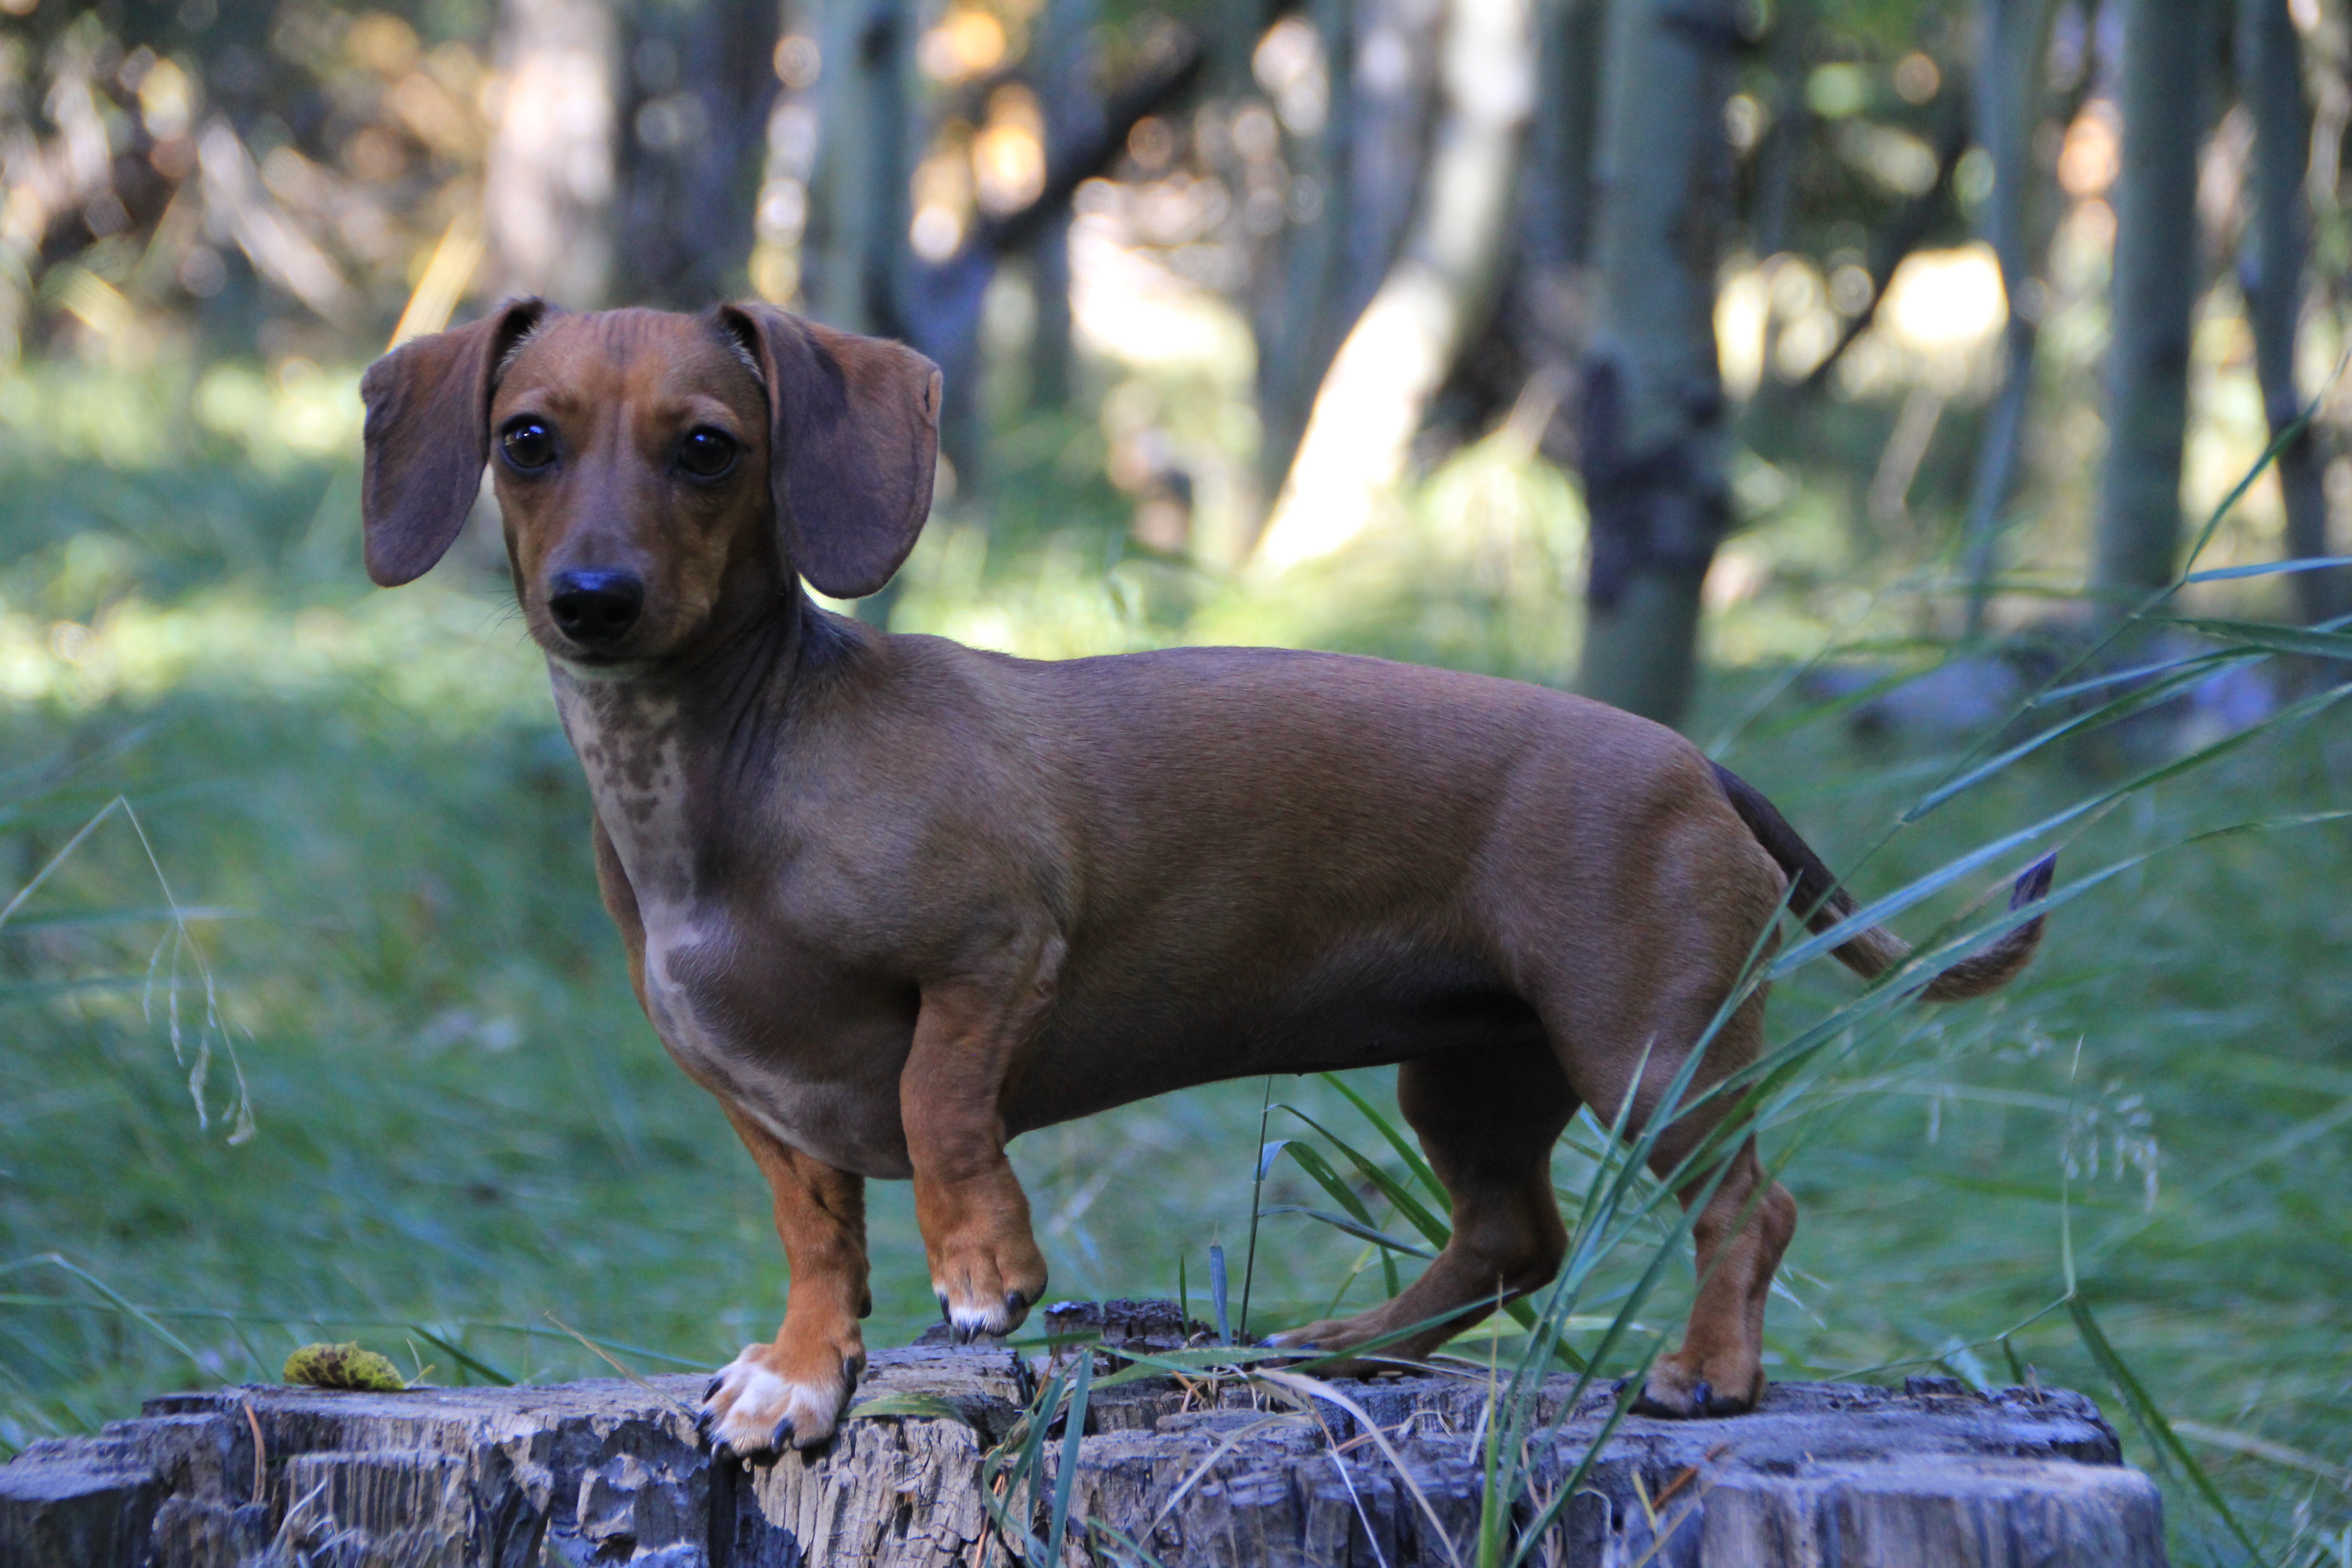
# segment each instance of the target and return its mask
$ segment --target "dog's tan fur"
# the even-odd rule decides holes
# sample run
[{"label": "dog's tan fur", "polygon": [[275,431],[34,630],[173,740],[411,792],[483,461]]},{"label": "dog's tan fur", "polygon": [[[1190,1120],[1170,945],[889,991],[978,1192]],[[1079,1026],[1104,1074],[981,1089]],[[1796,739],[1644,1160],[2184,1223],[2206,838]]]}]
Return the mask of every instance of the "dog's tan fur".
[{"label": "dog's tan fur", "polygon": [[[718,1441],[746,1454],[826,1438],[863,1363],[865,1178],[911,1178],[935,1289],[960,1333],[1009,1331],[1047,1279],[1004,1143],[1020,1132],[1181,1087],[1240,1076],[1399,1063],[1399,1101],[1452,1197],[1453,1239],[1418,1281],[1385,1307],[1292,1331],[1281,1342],[1345,1350],[1407,1324],[1443,1320],[1384,1352],[1415,1357],[1556,1271],[1566,1242],[1548,1179],[1551,1145],[1580,1103],[1641,1128],[1773,923],[1790,875],[1819,928],[1850,910],[1778,814],[1670,731],[1601,705],[1520,683],[1358,658],[1261,649],[1193,649],[1041,664],[871,629],[814,606],[798,577],[841,596],[878,589],[902,561],[928,511],[940,382],[919,355],[751,306],[692,317],[635,311],[565,316],[527,303],[390,354],[367,374],[367,559],[387,585],[426,570],[461,527],[496,431],[528,415],[553,432],[555,459],[535,473],[495,462],[517,594],[593,790],[597,870],[645,1010],[682,1068],[714,1093],[771,1184],[792,1282],[782,1327],[715,1378],[706,1412]],[[1795,1226],[1795,1205],[1741,1145],[1694,1225],[1703,1282],[1681,1350],[1656,1363],[1645,1398],[1670,1415],[1745,1408],[1759,1395],[1765,1293]],[[641,579],[644,610],[619,644],[590,652],[550,617],[549,581],[588,568]],[[1764,999],[1742,1004],[1706,1052],[1694,1093],[1755,1058]],[[1935,984],[1954,995],[1999,984],[2032,950],[2033,926]],[[740,454],[723,479],[689,479],[676,456],[693,429],[731,437]],[[1652,1163],[1672,1170],[1725,1110],[1714,1101],[1666,1129]],[[1892,936],[1853,932],[1841,954],[1873,973],[1907,956]]]}]

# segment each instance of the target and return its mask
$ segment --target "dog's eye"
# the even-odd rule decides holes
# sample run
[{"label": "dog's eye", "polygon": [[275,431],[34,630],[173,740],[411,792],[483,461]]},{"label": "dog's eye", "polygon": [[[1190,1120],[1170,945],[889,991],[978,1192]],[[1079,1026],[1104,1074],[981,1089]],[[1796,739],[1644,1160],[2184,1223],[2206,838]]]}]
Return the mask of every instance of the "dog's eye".
[{"label": "dog's eye", "polygon": [[525,418],[511,422],[501,433],[501,447],[508,460],[519,469],[530,470],[545,468],[554,458],[554,447],[551,434],[541,421]]},{"label": "dog's eye", "polygon": [[678,464],[689,474],[705,479],[719,477],[731,468],[737,453],[737,442],[719,431],[705,428],[692,431],[683,439],[678,451]]}]

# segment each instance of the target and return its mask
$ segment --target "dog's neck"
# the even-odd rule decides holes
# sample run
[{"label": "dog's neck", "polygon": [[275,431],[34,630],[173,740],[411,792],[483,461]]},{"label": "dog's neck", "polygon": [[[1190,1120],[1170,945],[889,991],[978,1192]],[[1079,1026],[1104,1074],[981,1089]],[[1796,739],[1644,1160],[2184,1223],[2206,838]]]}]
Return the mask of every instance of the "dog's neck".
[{"label": "dog's neck", "polygon": [[551,655],[548,660],[557,711],[586,775],[596,810],[641,902],[677,904],[693,897],[699,867],[730,859],[728,826],[744,814],[730,809],[726,795],[740,782],[772,777],[774,761],[791,742],[796,701],[814,666],[856,655],[863,641],[808,601],[796,584],[764,613],[742,617],[676,658],[620,668],[583,668]]}]

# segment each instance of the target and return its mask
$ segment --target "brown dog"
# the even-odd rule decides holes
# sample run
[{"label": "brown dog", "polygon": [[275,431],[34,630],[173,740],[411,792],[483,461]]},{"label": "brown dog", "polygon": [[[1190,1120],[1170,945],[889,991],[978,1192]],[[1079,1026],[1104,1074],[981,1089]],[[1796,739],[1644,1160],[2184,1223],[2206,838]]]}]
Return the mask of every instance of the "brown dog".
[{"label": "brown dog", "polygon": [[[935,1291],[959,1334],[1010,1331],[1047,1279],[1004,1144],[1022,1131],[1212,1079],[1399,1063],[1399,1101],[1452,1197],[1453,1238],[1417,1282],[1385,1306],[1278,1338],[1338,1351],[1432,1320],[1386,1353],[1417,1357],[1557,1270],[1566,1241],[1548,1175],[1553,1143],[1581,1102],[1641,1127],[1739,979],[1788,891],[1819,931],[1853,910],[1825,868],[1765,801],[1666,728],[1533,685],[1357,658],[1265,649],[1189,649],[1041,664],[876,630],[815,608],[799,579],[843,598],[877,591],[906,557],[929,510],[940,375],[899,346],[831,331],[763,306],[567,316],[529,301],[389,354],[366,374],[365,555],[375,582],[397,585],[428,569],[460,531],[492,450],[515,588],[593,794],[597,870],[644,1008],[679,1066],[716,1095],[770,1183],[791,1280],[782,1327],[715,1377],[704,1413],[719,1443],[745,1455],[826,1438],[863,1363],[865,1178],[911,1178]],[[1796,1212],[1743,1143],[1694,1224],[1702,1287],[1680,1351],[1655,1364],[1645,1398],[1669,1415],[1743,1410],[1760,1395],[1763,1307]],[[1926,984],[1934,1000],[1979,994],[2024,967],[2039,919]],[[1744,1002],[1707,1047],[1693,1093],[1756,1058],[1762,994]],[[1652,1164],[1672,1171],[1726,1112],[1721,1097],[1665,1130]],[[1837,950],[1864,975],[1904,962],[1909,949],[1874,927]],[[2047,889],[2046,864],[2020,879],[2019,901]]]}]

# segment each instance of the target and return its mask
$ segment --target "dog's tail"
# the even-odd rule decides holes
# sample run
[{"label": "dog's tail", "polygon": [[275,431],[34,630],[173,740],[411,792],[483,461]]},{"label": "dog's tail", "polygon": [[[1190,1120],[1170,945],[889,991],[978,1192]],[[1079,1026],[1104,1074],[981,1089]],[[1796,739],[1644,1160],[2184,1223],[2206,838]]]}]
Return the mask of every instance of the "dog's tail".
[{"label": "dog's tail", "polygon": [[[1816,933],[1827,930],[1855,913],[1856,905],[1816,853],[1759,791],[1718,764],[1714,771],[1737,814],[1792,882],[1791,906]],[[2038,914],[1984,950],[1937,973],[1920,992],[1924,999],[1937,1002],[1958,1001],[1986,994],[2007,984],[2027,968],[2042,932],[2043,918]],[[1872,925],[1832,950],[1835,957],[1864,978],[1875,978],[1911,957],[1912,947],[1884,927]],[[2013,910],[2043,899],[2053,881],[2055,854],[2035,860],[2014,882],[2009,906]]]}]

